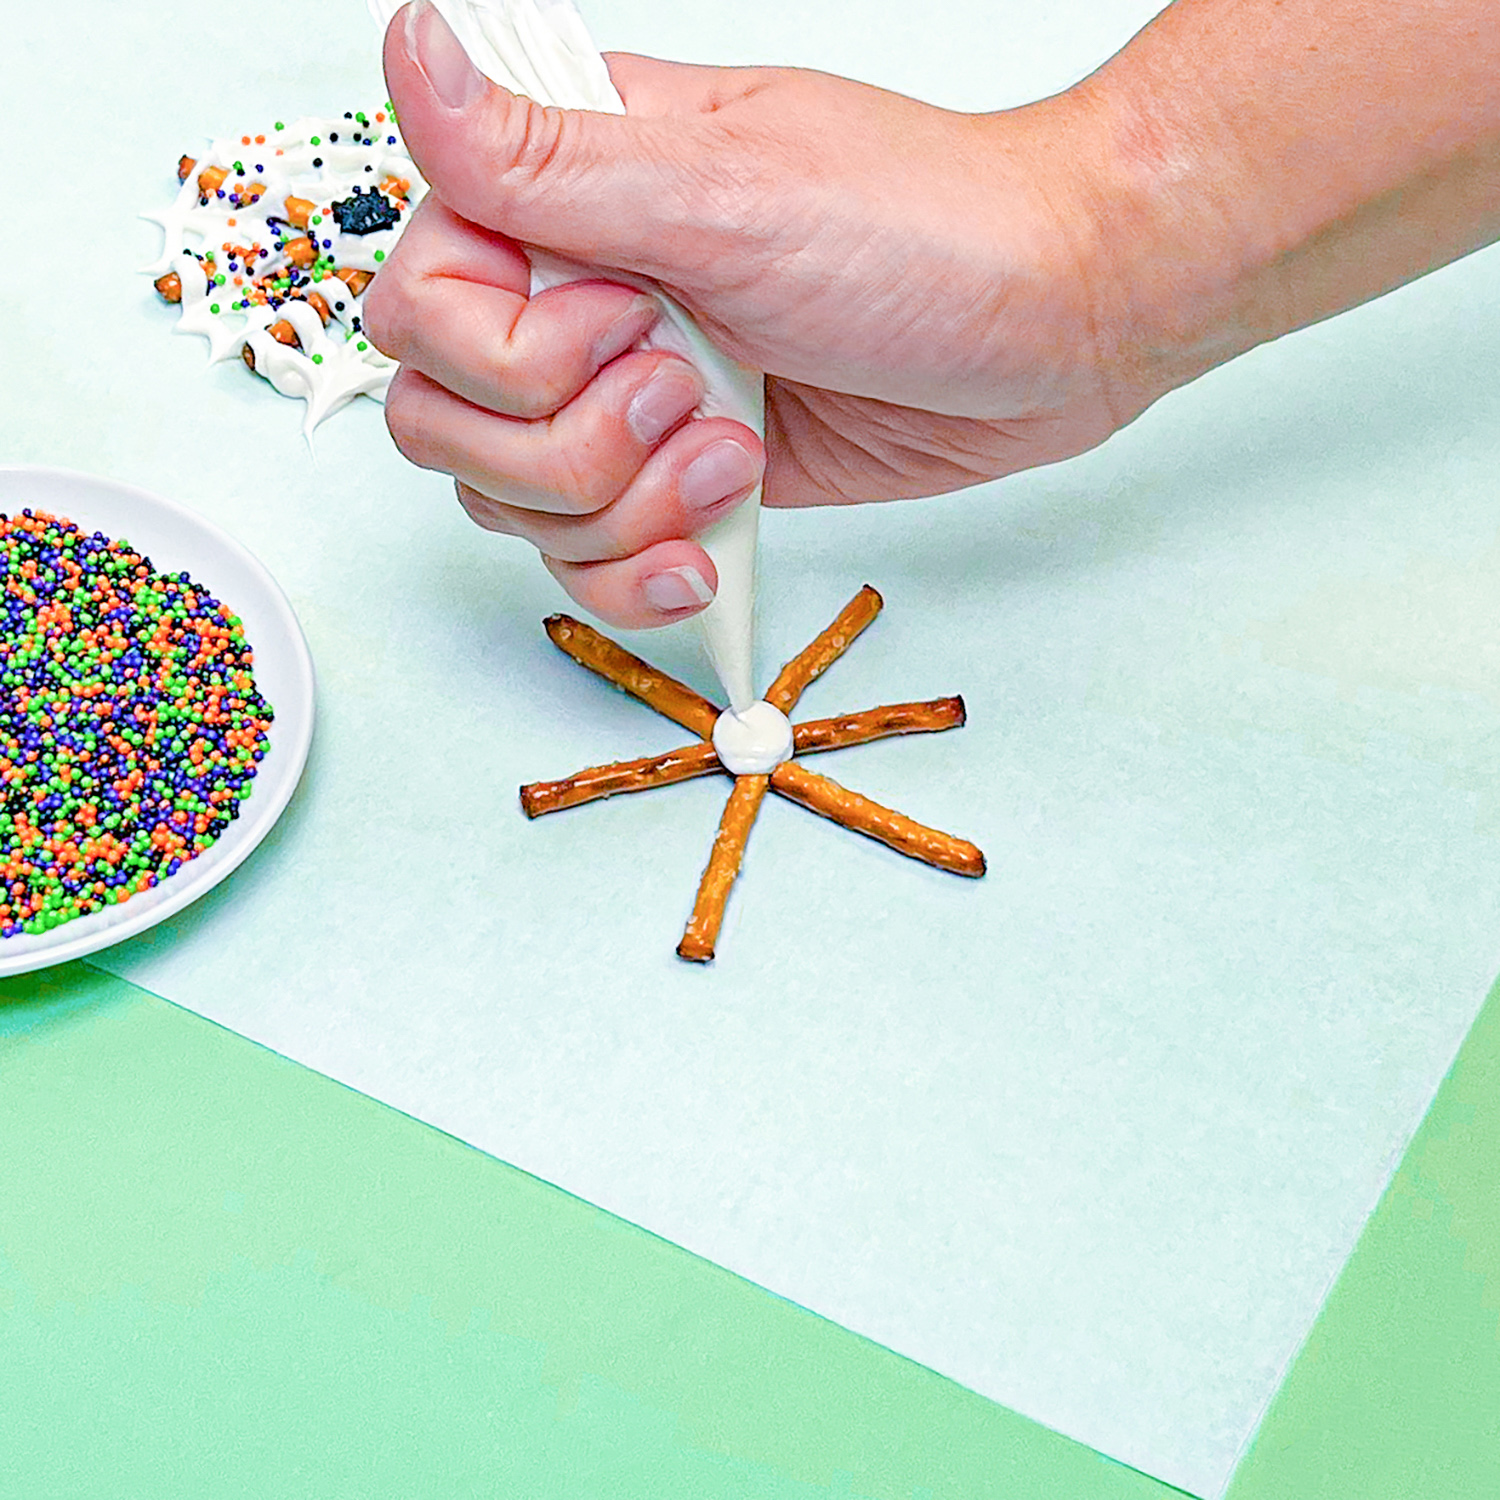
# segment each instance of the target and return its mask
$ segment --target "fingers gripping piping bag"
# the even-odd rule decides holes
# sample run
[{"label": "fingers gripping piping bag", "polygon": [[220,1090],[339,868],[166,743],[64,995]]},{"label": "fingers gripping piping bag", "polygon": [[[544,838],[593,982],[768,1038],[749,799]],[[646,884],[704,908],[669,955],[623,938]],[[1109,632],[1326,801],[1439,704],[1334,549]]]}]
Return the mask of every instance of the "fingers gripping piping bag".
[{"label": "fingers gripping piping bag", "polygon": [[[476,66],[498,85],[543,105],[620,114],[626,110],[578,12],[568,0],[434,0]],[[757,702],[753,674],[753,608],[760,490],[697,538],[714,562],[720,583],[713,602],[698,617],[706,650],[737,718]],[[643,340],[641,347],[669,349],[695,363],[707,389],[698,414],[730,417],[764,434],[763,375],[732,362],[711,344],[685,310],[654,285],[644,287],[660,298],[666,315]],[[613,280],[629,279],[532,251],[532,295],[548,287],[607,274]],[[383,32],[403,0],[367,0]]]}]

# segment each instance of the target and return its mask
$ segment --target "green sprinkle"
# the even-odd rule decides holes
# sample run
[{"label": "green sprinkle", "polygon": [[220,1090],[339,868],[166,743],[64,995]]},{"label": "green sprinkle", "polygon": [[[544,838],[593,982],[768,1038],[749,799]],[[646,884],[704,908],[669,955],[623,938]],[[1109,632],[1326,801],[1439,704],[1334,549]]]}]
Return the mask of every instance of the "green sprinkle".
[{"label": "green sprinkle", "polygon": [[377,262],[382,262],[385,258],[385,253],[381,250],[375,250],[373,259]]},{"label": "green sprinkle", "polygon": [[237,160],[234,164],[234,170],[238,175],[243,175],[244,169],[243,164]]},{"label": "green sprinkle", "polygon": [[323,355],[314,353],[311,357],[313,363],[320,364],[323,362]]},{"label": "green sprinkle", "polygon": [[276,121],[273,128],[277,131],[281,131],[285,129],[284,123],[280,121]]},{"label": "green sprinkle", "polygon": [[320,137],[316,136],[310,137],[310,144],[313,146],[319,146],[321,143]]},{"label": "green sprinkle", "polygon": [[357,349],[359,352],[363,352],[367,350],[369,346],[365,341],[362,340],[357,343]]},{"label": "green sprinkle", "polygon": [[217,302],[210,305],[210,312],[216,315],[220,313],[220,306]]}]

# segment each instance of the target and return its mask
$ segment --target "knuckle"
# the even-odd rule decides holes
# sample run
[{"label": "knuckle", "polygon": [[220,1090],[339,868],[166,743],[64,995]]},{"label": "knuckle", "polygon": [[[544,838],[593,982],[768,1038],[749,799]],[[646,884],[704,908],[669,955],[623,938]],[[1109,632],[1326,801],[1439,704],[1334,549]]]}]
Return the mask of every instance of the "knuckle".
[{"label": "knuckle", "polygon": [[545,177],[560,153],[567,127],[565,113],[557,109],[541,105],[523,96],[513,96],[511,102],[513,116],[507,133],[513,144],[509,160],[502,173],[508,187],[526,189],[535,188]]},{"label": "knuckle", "polygon": [[495,381],[502,399],[502,409],[508,414],[525,420],[540,421],[555,415],[566,403],[566,394],[526,376],[513,363],[502,356],[498,363]]},{"label": "knuckle", "polygon": [[555,416],[577,393],[555,368],[555,353],[533,337],[522,309],[510,324],[501,330],[496,344],[492,377],[508,414],[527,420],[540,421]]},{"label": "knuckle", "polygon": [[571,519],[565,523],[554,540],[558,553],[573,562],[586,565],[614,561],[629,556],[631,550],[618,534],[609,512],[605,511],[596,515]]},{"label": "knuckle", "polygon": [[505,507],[489,496],[460,482],[454,486],[460,504],[472,522],[481,528],[497,534],[512,535],[519,534]]},{"label": "knuckle", "polygon": [[362,325],[373,343],[388,357],[399,361],[407,358],[411,343],[411,332],[419,324],[410,278],[394,256],[372,281],[362,297]]},{"label": "knuckle", "polygon": [[402,371],[398,371],[387,390],[384,405],[387,428],[399,452],[411,463],[421,468],[439,468],[428,439],[429,424],[422,419],[426,403],[423,391]]},{"label": "knuckle", "polygon": [[606,517],[619,495],[621,486],[595,463],[590,461],[587,451],[566,448],[556,457],[554,470],[549,477],[549,487],[558,498],[558,508],[562,513],[575,517]]}]

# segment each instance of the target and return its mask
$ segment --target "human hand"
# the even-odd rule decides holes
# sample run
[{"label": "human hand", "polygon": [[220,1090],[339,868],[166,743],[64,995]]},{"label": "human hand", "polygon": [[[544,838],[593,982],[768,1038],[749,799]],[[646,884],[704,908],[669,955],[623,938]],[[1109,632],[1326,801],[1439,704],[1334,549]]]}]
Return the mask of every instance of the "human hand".
[{"label": "human hand", "polygon": [[[395,441],[414,462],[456,474],[465,507],[479,524],[531,540],[568,591],[595,615],[624,626],[660,625],[697,611],[716,582],[712,562],[690,538],[746,496],[763,470],[766,504],[802,505],[929,495],[1068,456],[1100,441],[1156,395],[1113,371],[1097,337],[1113,293],[1082,175],[1081,112],[1059,99],[999,117],[962,116],[828,75],[786,70],[717,70],[615,55],[609,63],[629,116],[545,110],[478,76],[433,8],[409,6],[386,35],[386,73],[408,147],[433,189],[367,296],[366,328],[403,365],[386,398]],[[632,350],[656,317],[653,304],[631,287],[591,281],[528,297],[527,243],[666,288],[728,355],[768,373],[766,443],[725,418],[689,419],[703,392],[696,371],[670,353]]]},{"label": "human hand", "polygon": [[[996,115],[957,115],[827,75],[783,70],[714,70],[615,56],[609,64],[628,116],[547,110],[485,83],[430,5],[407,6],[386,34],[386,71],[410,148],[435,188],[369,295],[370,331],[404,365],[387,408],[395,439],[415,461],[457,473],[464,502],[480,524],[530,538],[578,602],[618,625],[658,625],[694,612],[717,580],[693,535],[749,491],[763,461],[767,504],[800,505],[933,494],[1069,456],[1098,443],[1164,393],[1261,342],[1335,314],[1500,238],[1500,32],[1489,23],[1494,0],[1445,0],[1440,9],[1305,0],[1176,0],[1105,66],[1060,96]],[[765,450],[737,423],[687,418],[700,385],[682,360],[630,349],[655,315],[634,289],[601,283],[556,289],[528,302],[525,243],[666,287],[728,355],[767,372]]]}]

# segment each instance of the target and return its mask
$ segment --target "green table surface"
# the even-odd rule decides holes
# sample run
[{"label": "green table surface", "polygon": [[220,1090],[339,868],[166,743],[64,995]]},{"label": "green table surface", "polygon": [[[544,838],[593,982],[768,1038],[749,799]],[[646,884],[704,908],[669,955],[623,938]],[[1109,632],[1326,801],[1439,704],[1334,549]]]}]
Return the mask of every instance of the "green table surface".
[{"label": "green table surface", "polygon": [[[0,983],[0,1498],[71,1497],[501,1497],[732,1500],[851,1495],[889,1500],[1154,1500],[1177,1493],[500,1162],[89,966],[81,964]],[[1500,1002],[1493,994],[1234,1480],[1229,1500],[1458,1500],[1500,1497]]]}]

